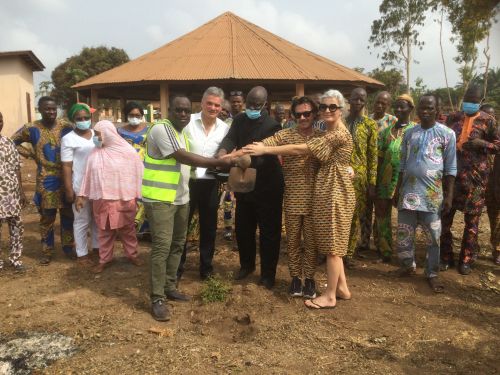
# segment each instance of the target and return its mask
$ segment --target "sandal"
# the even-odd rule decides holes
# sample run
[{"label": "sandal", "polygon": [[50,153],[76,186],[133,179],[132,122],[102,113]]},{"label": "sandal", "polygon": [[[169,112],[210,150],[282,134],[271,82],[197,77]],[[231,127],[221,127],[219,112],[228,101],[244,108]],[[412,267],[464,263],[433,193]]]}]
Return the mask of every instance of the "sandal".
[{"label": "sandal", "polygon": [[433,292],[438,293],[443,293],[444,291],[444,287],[437,277],[430,277],[432,278],[427,278],[428,283]]}]

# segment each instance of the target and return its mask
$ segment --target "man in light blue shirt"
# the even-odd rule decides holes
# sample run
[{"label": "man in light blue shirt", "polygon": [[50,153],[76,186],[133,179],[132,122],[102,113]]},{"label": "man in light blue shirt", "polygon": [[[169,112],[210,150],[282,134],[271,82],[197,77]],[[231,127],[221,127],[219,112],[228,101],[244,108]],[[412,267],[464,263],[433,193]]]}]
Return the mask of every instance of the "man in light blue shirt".
[{"label": "man in light blue shirt", "polygon": [[401,149],[400,173],[393,204],[398,208],[398,219],[397,242],[398,256],[401,263],[400,276],[410,276],[415,274],[415,229],[420,224],[428,239],[425,273],[432,290],[437,293],[443,292],[444,288],[438,280],[440,254],[441,212],[446,213],[451,209],[454,180],[457,172],[456,159],[456,141],[454,131],[435,121],[436,115],[436,100],[434,96],[423,95],[420,100],[416,111],[422,122],[406,132],[403,138]]}]

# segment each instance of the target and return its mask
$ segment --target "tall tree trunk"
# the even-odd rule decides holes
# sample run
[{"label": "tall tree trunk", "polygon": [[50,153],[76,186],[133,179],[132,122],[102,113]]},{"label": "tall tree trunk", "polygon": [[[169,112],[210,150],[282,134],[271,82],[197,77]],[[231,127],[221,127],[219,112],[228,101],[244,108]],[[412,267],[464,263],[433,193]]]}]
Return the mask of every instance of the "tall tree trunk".
[{"label": "tall tree trunk", "polygon": [[455,111],[451,96],[451,91],[448,82],[446,66],[445,61],[443,48],[442,41],[442,31],[443,25],[444,11],[444,7],[442,7],[441,11],[440,26],[439,41],[442,60],[444,72],[445,81],[448,95],[449,102],[452,112],[454,112]]},{"label": "tall tree trunk", "polygon": [[486,100],[487,95],[488,77],[490,60],[491,56],[489,52],[489,42],[490,32],[488,32],[486,39],[486,46],[483,51],[484,56],[485,54],[486,59],[486,63],[484,75],[484,79],[483,98],[485,98]]},{"label": "tall tree trunk", "polygon": [[407,35],[406,42],[407,53],[406,60],[406,77],[407,89],[407,93],[409,94],[411,93],[410,86],[410,68],[412,60],[411,51],[411,37]]}]

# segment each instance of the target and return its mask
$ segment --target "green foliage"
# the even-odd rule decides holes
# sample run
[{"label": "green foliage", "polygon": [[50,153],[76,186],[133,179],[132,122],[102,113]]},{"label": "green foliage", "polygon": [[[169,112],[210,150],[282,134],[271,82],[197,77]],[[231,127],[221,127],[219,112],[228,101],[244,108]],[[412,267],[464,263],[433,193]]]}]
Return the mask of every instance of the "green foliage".
[{"label": "green foliage", "polygon": [[422,78],[418,77],[415,81],[415,85],[411,90],[411,95],[414,101],[414,103],[418,103],[420,99],[421,96],[425,94],[428,90],[426,85],[424,83]]},{"label": "green foliage", "polygon": [[424,23],[426,16],[425,14],[429,5],[429,0],[383,0],[379,8],[380,18],[373,21],[371,28],[372,33],[369,40],[373,47],[382,49],[382,55],[378,54],[377,57],[381,57],[382,61],[382,67],[393,66],[404,62],[405,66],[407,87],[409,88],[410,84],[410,67],[413,62],[412,49],[415,47],[422,49],[424,42],[419,39],[419,29]]},{"label": "green foliage", "polygon": [[377,68],[368,73],[368,77],[369,76],[385,84],[385,89],[389,92],[394,96],[400,95],[401,93],[406,91],[406,87],[404,83],[404,78],[401,71],[396,68],[386,69]]},{"label": "green foliage", "polygon": [[84,47],[80,53],[69,58],[63,63],[57,66],[52,73],[51,77],[54,87],[52,94],[61,105],[66,109],[76,101],[76,92],[70,87],[83,80],[130,61],[126,51],[114,47],[110,48],[103,46],[99,47]]},{"label": "green foliage", "polygon": [[[497,111],[500,110],[500,68],[489,69],[488,76],[488,84],[485,98],[485,102],[493,105]],[[480,75],[473,79],[473,83],[478,84],[482,86],[484,85],[484,76]]]},{"label": "green foliage", "polygon": [[205,281],[202,288],[201,293],[201,298],[204,303],[219,302],[224,302],[231,291],[231,285],[225,280],[218,276],[212,276]]}]

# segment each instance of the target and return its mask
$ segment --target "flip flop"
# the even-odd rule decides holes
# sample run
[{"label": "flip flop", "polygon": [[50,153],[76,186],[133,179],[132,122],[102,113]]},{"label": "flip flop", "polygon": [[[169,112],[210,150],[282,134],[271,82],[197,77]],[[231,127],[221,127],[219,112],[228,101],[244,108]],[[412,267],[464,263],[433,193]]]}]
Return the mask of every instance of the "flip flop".
[{"label": "flip flop", "polygon": [[339,300],[348,301],[352,299],[352,297],[350,298],[344,298],[340,296],[336,296],[336,299]]},{"label": "flip flop", "polygon": [[334,309],[337,307],[335,306],[322,306],[314,302],[314,300],[307,300],[310,301],[314,306],[318,306],[316,307],[309,306],[304,300],[304,305],[308,308],[313,310],[330,309]]},{"label": "flip flop", "polygon": [[437,277],[427,278],[428,283],[432,290],[436,293],[443,293],[444,291],[444,286],[439,281]]}]

